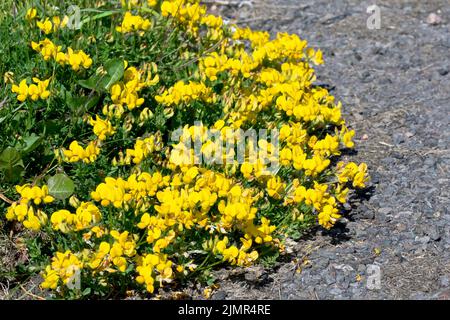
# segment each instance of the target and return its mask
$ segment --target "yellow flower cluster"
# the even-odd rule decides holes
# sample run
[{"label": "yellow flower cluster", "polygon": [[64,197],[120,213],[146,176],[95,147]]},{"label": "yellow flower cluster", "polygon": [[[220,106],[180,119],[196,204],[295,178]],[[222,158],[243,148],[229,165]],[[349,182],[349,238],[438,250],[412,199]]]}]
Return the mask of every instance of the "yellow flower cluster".
[{"label": "yellow flower cluster", "polygon": [[38,42],[31,41],[31,46],[33,50],[40,53],[43,57],[45,61],[47,61],[51,59],[57,59],[61,60],[64,55],[65,54],[61,51],[62,47],[63,46],[58,46],[53,43],[52,41],[47,38],[43,40]]},{"label": "yellow flower cluster", "polygon": [[83,230],[90,227],[91,225],[96,224],[101,220],[101,213],[99,209],[93,204],[89,202],[82,202],[76,210],[76,213],[74,214],[67,210],[61,210],[54,212],[51,216],[50,220],[52,224],[53,229],[58,230],[64,233],[67,233],[71,231],[78,231]]},{"label": "yellow flower cluster", "polygon": [[52,264],[46,267],[45,272],[43,276],[44,280],[41,284],[41,287],[45,289],[56,289],[61,281],[65,285],[72,281],[76,281],[75,277],[76,277],[78,272],[80,272],[83,267],[83,263],[79,259],[78,257],[69,250],[62,252],[57,252],[55,256],[52,259]]},{"label": "yellow flower cluster", "polygon": [[111,247],[110,251],[110,255],[112,262],[121,272],[125,271],[127,266],[127,262],[126,257],[133,257],[136,253],[136,247],[135,238],[133,235],[129,235],[128,230],[121,233],[115,230],[111,230],[110,234],[115,241]]},{"label": "yellow flower cluster", "polygon": [[155,99],[157,102],[167,106],[178,105],[181,103],[187,104],[193,101],[197,100],[201,100],[208,103],[213,103],[216,99],[210,88],[203,83],[199,83],[190,81],[187,85],[184,81],[179,81],[172,87],[167,90],[161,95],[156,96]]},{"label": "yellow flower cluster", "polygon": [[[45,20],[41,20],[37,22],[37,27],[41,30],[47,35],[53,32],[55,32],[65,27],[69,21],[69,17],[68,16],[64,16],[62,20],[59,16],[55,16],[50,20],[49,18],[45,18]],[[34,12],[30,12],[30,17],[34,14],[35,17],[36,13]],[[28,14],[27,12],[27,16],[28,18]]]},{"label": "yellow flower cluster", "polygon": [[[129,261],[132,261],[132,258],[136,256],[136,242],[137,238],[136,235],[130,235],[127,230],[121,233],[115,229],[108,233],[111,236],[113,243],[102,241],[99,246],[97,251],[92,255],[88,256],[85,260],[89,267],[97,272],[105,270],[104,271],[111,273],[118,271],[125,272]],[[116,267],[117,269],[111,268]]]},{"label": "yellow flower cluster", "polygon": [[122,21],[121,25],[116,27],[116,31],[123,33],[126,33],[138,31],[144,31],[148,30],[151,26],[151,23],[149,19],[145,19],[138,15],[134,16],[130,12],[126,12]]},{"label": "yellow flower cluster", "polygon": [[156,172],[152,175],[144,172],[138,175],[133,174],[126,180],[120,178],[116,179],[109,177],[106,178],[104,183],[99,184],[94,192],[91,193],[91,197],[96,201],[101,202],[101,206],[108,206],[111,204],[117,208],[122,208],[124,204],[130,205],[128,202],[132,201],[136,203],[136,204],[145,208],[144,203],[140,200],[145,197],[154,196],[159,187],[167,186],[171,176],[162,176],[160,172]]},{"label": "yellow flower cluster", "polygon": [[[312,207],[319,212],[318,217],[320,225],[327,229],[331,228],[337,220],[341,217],[338,213],[339,211],[337,207],[336,198],[334,197],[328,192],[328,185],[324,184],[314,183],[314,188],[307,189],[299,183],[297,178],[293,182],[292,192],[290,196],[294,203],[304,203],[307,205]],[[345,198],[345,194],[342,194],[337,198],[341,199]]]},{"label": "yellow flower cluster", "polygon": [[139,164],[153,153],[153,152],[161,150],[161,137],[158,135],[153,135],[146,138],[136,140],[135,144],[133,149],[127,149],[125,155],[121,152],[119,152],[119,159],[113,159],[113,165],[127,165],[134,164],[138,165]]},{"label": "yellow flower cluster", "polygon": [[57,62],[58,62],[62,65],[69,64],[72,68],[74,71],[78,71],[81,67],[85,69],[89,69],[92,64],[92,60],[85,52],[81,50],[73,51],[73,49],[69,48],[68,47],[67,52],[64,56],[57,56]]},{"label": "yellow flower cluster", "polygon": [[92,124],[94,133],[101,141],[106,140],[107,136],[112,136],[116,132],[111,123],[109,120],[105,120],[101,119],[97,114],[95,121],[92,117],[88,120],[91,126]]},{"label": "yellow flower cluster", "polygon": [[25,228],[36,231],[40,230],[41,226],[46,225],[48,217],[41,209],[32,207],[34,205],[47,204],[52,203],[55,199],[49,194],[47,185],[40,187],[26,184],[21,186],[16,186],[16,191],[22,198],[17,202],[13,202],[11,206],[7,210],[6,216],[7,220],[11,221],[15,220],[23,223]]},{"label": "yellow flower cluster", "polygon": [[234,245],[230,245],[228,248],[229,240],[226,236],[221,240],[217,242],[214,248],[214,252],[223,256],[223,260],[229,262],[231,265],[248,266],[258,259],[259,256],[257,251],[253,249],[250,253],[246,252],[251,248],[252,243],[252,239],[240,238],[242,244],[240,248],[239,248]]},{"label": "yellow flower cluster", "polygon": [[282,183],[280,176],[276,176],[271,178],[267,181],[267,187],[268,195],[276,199],[281,199],[286,187],[286,183]]},{"label": "yellow flower cluster", "polygon": [[148,292],[153,293],[155,288],[154,285],[155,281],[159,281],[162,287],[162,281],[169,282],[173,279],[172,261],[167,259],[167,254],[162,254],[147,254],[140,257],[138,265],[136,268],[136,270],[139,275],[136,277],[136,281],[140,284],[145,284],[146,289]]},{"label": "yellow flower cluster", "polygon": [[39,99],[46,100],[50,95],[50,91],[47,89],[51,79],[44,80],[40,80],[34,77],[33,80],[34,84],[28,85],[26,79],[24,79],[17,85],[13,84],[12,88],[12,92],[17,94],[17,99],[23,103],[27,98],[31,98],[31,100],[35,101]]},{"label": "yellow flower cluster", "polygon": [[53,197],[48,194],[48,188],[45,184],[43,187],[33,186],[28,185],[30,184],[26,184],[22,186],[16,186],[16,190],[19,195],[20,193],[21,199],[20,203],[25,203],[27,204],[32,201],[37,205],[44,203],[50,203],[54,201]]},{"label": "yellow flower cluster", "polygon": [[[144,71],[133,67],[128,67],[128,62],[125,61],[125,69],[123,82],[119,82],[113,85],[110,90],[111,98],[113,104],[112,108],[106,109],[106,114],[111,116],[116,116],[120,117],[123,112],[123,106],[126,105],[129,111],[140,106],[145,102],[144,98],[140,98],[138,94],[143,88],[156,85],[159,81],[158,75],[155,75],[152,79],[152,74],[150,67],[154,73],[158,72],[155,64],[152,64],[147,70],[147,76],[144,80]],[[116,109],[122,110],[117,114]]]},{"label": "yellow flower cluster", "polygon": [[64,149],[62,150],[66,161],[69,162],[75,162],[82,161],[86,163],[94,162],[97,158],[100,153],[100,149],[95,141],[91,141],[86,148],[82,148],[77,141],[73,141],[69,146],[68,150]]},{"label": "yellow flower cluster", "polygon": [[70,47],[67,49],[67,53],[65,53],[61,50],[63,46],[56,46],[51,40],[47,39],[37,42],[32,41],[31,46],[33,50],[40,53],[43,57],[45,61],[52,59],[56,61],[62,66],[66,65],[70,65],[74,71],[78,71],[81,67],[88,70],[92,64],[92,60],[83,50],[79,50],[75,51]]},{"label": "yellow flower cluster", "polygon": [[198,30],[198,23],[205,14],[206,12],[206,8],[197,2],[189,3],[189,1],[183,0],[173,0],[169,1],[163,1],[161,5],[161,14],[165,17],[169,16],[174,18],[179,23],[188,27],[190,31],[197,32]]},{"label": "yellow flower cluster", "polygon": [[48,217],[43,211],[39,209],[35,210],[32,206],[28,206],[27,204],[23,203],[18,203],[14,202],[7,210],[6,216],[7,220],[12,221],[17,221],[22,222],[25,228],[36,231],[40,230],[42,226],[46,224]]},{"label": "yellow flower cluster", "polygon": [[340,183],[345,183],[351,181],[353,187],[358,188],[365,188],[365,183],[369,181],[367,174],[367,166],[364,162],[359,165],[353,162],[351,162],[345,165],[342,161],[337,164],[338,175],[338,179]]}]

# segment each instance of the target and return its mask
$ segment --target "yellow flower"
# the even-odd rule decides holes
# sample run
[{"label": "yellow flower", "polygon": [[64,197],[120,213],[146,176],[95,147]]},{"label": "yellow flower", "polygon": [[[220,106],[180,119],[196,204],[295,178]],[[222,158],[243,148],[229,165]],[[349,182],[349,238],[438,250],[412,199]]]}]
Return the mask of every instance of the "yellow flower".
[{"label": "yellow flower", "polygon": [[87,228],[94,224],[98,223],[101,219],[101,214],[99,209],[95,205],[90,202],[82,202],[76,211],[73,221],[74,227],[76,231],[82,230]]},{"label": "yellow flower", "polygon": [[34,102],[39,99],[46,100],[50,95],[50,91],[46,90],[50,82],[50,79],[44,80],[42,81],[34,77],[33,80],[34,84],[28,86],[25,79],[20,82],[19,86],[15,85],[12,86],[12,92],[17,93],[17,99],[22,102],[26,100],[29,96]]},{"label": "yellow flower", "polygon": [[94,256],[89,265],[92,269],[96,269],[100,267],[106,256],[109,254],[111,247],[109,243],[103,241],[103,242],[100,243],[99,248],[97,252]]},{"label": "yellow flower", "polygon": [[350,190],[347,188],[343,188],[341,184],[338,184],[338,188],[337,186],[335,193],[336,191],[336,199],[341,203],[346,203],[347,201],[347,196]]},{"label": "yellow flower", "polygon": [[6,217],[9,221],[16,220],[20,222],[23,221],[26,217],[28,213],[29,208],[27,204],[28,203],[21,203],[19,204],[15,202],[7,209],[7,212]]},{"label": "yellow flower", "polygon": [[313,177],[325,170],[329,165],[331,160],[323,158],[322,157],[318,155],[314,155],[312,159],[306,159],[303,163],[303,169],[305,170],[305,174],[308,176],[313,176]]},{"label": "yellow flower", "polygon": [[14,84],[12,87],[12,91],[13,93],[17,93],[17,99],[21,102],[25,101],[27,99],[28,95],[28,87],[26,81],[26,79],[25,79],[20,82],[19,86],[18,86]]},{"label": "yellow flower", "polygon": [[89,123],[94,127],[93,130],[95,135],[99,137],[100,140],[105,140],[107,136],[111,136],[115,133],[115,129],[113,128],[111,123],[109,120],[105,120],[101,119],[98,115],[96,115],[96,119],[95,121],[92,117],[89,119]]},{"label": "yellow flower", "polygon": [[77,272],[81,272],[83,267],[83,263],[78,259],[78,257],[69,250],[65,252],[56,252],[56,255],[52,259],[51,265],[47,266],[43,275],[44,280],[41,284],[41,288],[57,289],[60,279],[62,283],[67,285],[69,281],[74,280]]},{"label": "yellow flower", "polygon": [[278,176],[274,176],[267,181],[267,191],[270,197],[272,197],[276,199],[280,199],[282,194],[283,193],[286,186],[286,184],[282,182],[280,177]]},{"label": "yellow flower", "polygon": [[54,29],[53,31],[57,31],[60,28],[64,28],[67,24],[69,20],[69,18],[68,16],[64,16],[62,20],[61,20],[59,16],[54,16],[52,19],[52,21]]},{"label": "yellow flower", "polygon": [[126,12],[124,16],[123,20],[120,26],[116,27],[116,31],[123,33],[127,33],[135,31],[144,31],[148,30],[151,26],[151,24],[150,20],[142,18],[142,17],[138,15],[136,16],[132,15],[130,12]]},{"label": "yellow flower", "polygon": [[207,102],[214,102],[216,98],[212,92],[211,88],[207,87],[204,83],[198,83],[190,81],[187,85],[183,81],[179,81],[172,87],[167,90],[161,95],[155,96],[155,100],[159,103],[169,106],[174,105],[179,105],[181,102],[186,104],[196,100],[201,100]]},{"label": "yellow flower", "polygon": [[46,38],[47,39],[42,40],[37,43],[33,41],[32,40],[31,45],[32,49],[40,53],[43,57],[45,61],[47,61],[51,59],[56,59],[57,62],[61,63],[65,62],[65,55],[61,52],[62,47],[60,46],[55,45],[52,41]]},{"label": "yellow flower", "polygon": [[217,242],[214,248],[214,252],[216,252],[222,254],[223,252],[227,247],[228,241],[229,243],[228,237],[225,236],[223,239]]},{"label": "yellow flower", "polygon": [[251,177],[253,170],[253,165],[248,162],[244,162],[241,166],[240,170],[244,177],[244,178],[249,179]]},{"label": "yellow flower", "polygon": [[269,242],[271,242],[273,238],[272,238],[271,234],[275,231],[276,227],[277,226],[271,225],[270,224],[270,220],[262,216],[261,220],[261,224],[258,228],[257,226],[257,231],[256,235],[255,242],[259,244]]},{"label": "yellow flower", "polygon": [[82,161],[86,163],[90,163],[95,161],[100,153],[100,149],[97,145],[95,141],[91,141],[85,149],[81,146],[79,144],[77,141],[73,141],[69,146],[69,150],[63,149],[63,153],[66,161],[71,162],[75,162]]},{"label": "yellow flower", "polygon": [[184,183],[187,184],[191,183],[195,178],[198,174],[199,172],[197,167],[192,167],[188,169],[184,175],[183,180]]},{"label": "yellow flower", "polygon": [[52,32],[53,26],[52,22],[47,18],[44,20],[38,21],[37,24],[38,28],[43,31],[46,35],[50,34]]},{"label": "yellow flower", "polygon": [[45,272],[43,276],[44,280],[41,284],[42,289],[50,289],[55,290],[57,287],[60,279],[57,271],[52,269],[51,266],[46,266]]},{"label": "yellow flower", "polygon": [[321,50],[319,50],[315,51],[314,49],[310,48],[307,49],[307,54],[309,58],[315,65],[320,65],[324,63],[323,58],[323,54]]},{"label": "yellow flower", "polygon": [[49,79],[42,81],[37,78],[33,78],[33,81],[36,83],[37,87],[37,95],[36,99],[33,99],[33,96],[32,98],[33,100],[37,100],[37,98],[43,99],[44,100],[48,98],[50,94],[50,91],[47,90],[47,88],[50,82],[50,79]]},{"label": "yellow flower", "polygon": [[352,148],[354,147],[354,143],[352,140],[353,136],[355,135],[355,131],[354,130],[350,130],[350,132],[344,125],[343,127],[340,134],[341,135],[341,139],[344,144],[347,148]]},{"label": "yellow flower", "polygon": [[334,137],[328,134],[327,134],[325,138],[322,140],[317,141],[314,145],[313,149],[317,155],[323,156],[338,155],[340,154],[339,149],[339,138],[338,136],[334,136]]},{"label": "yellow flower", "polygon": [[72,226],[75,216],[75,215],[71,213],[67,210],[61,210],[54,212],[51,216],[50,221],[54,230],[58,230],[64,233],[66,233],[72,231],[73,226]]},{"label": "yellow flower", "polygon": [[37,10],[34,8],[29,8],[26,13],[25,18],[26,20],[30,21],[34,19],[35,19],[35,18],[37,14]]},{"label": "yellow flower", "polygon": [[28,184],[27,184],[20,186],[16,186],[16,191],[21,195],[22,199],[21,198],[21,203],[26,203],[26,204],[30,201],[34,201],[34,204],[38,205],[42,203],[50,203],[54,201],[54,197],[50,196],[49,194],[48,187],[45,185],[41,187],[35,186],[31,186]]},{"label": "yellow flower", "polygon": [[234,246],[230,246],[229,248],[224,249],[222,253],[224,261],[227,261],[231,263],[231,264],[235,264],[235,260],[238,256],[239,252],[238,248]]},{"label": "yellow flower", "polygon": [[[293,157],[291,149],[290,149],[286,147],[282,149],[280,153],[280,161],[283,166],[289,166],[291,162]],[[298,162],[298,156],[297,159],[297,164]]]},{"label": "yellow flower", "polygon": [[304,166],[306,159],[306,155],[303,151],[300,146],[295,146],[292,150],[292,155],[293,165],[296,170],[300,170],[304,168]]},{"label": "yellow flower", "polygon": [[[83,50],[75,51],[71,48],[68,48],[68,50],[65,58],[65,62],[71,65],[71,66],[74,71],[78,71],[82,66],[84,69],[88,69],[91,66],[93,61],[92,60]],[[60,61],[64,60],[61,56]]]},{"label": "yellow flower", "polygon": [[331,205],[325,205],[319,215],[318,214],[319,224],[323,226],[324,228],[329,229],[333,226],[336,221],[341,217],[338,213],[338,209]]},{"label": "yellow flower", "polygon": [[44,225],[47,221],[47,216],[43,212],[39,210],[36,215],[32,207],[30,207],[28,211],[26,219],[23,222],[24,227],[31,230],[35,231],[39,231],[41,227],[41,225]]},{"label": "yellow flower", "polygon": [[365,187],[365,183],[369,181],[369,179],[367,173],[367,166],[365,163],[361,163],[358,167],[358,171],[355,175],[353,179],[353,184],[352,182],[353,187],[358,188],[363,188]]}]

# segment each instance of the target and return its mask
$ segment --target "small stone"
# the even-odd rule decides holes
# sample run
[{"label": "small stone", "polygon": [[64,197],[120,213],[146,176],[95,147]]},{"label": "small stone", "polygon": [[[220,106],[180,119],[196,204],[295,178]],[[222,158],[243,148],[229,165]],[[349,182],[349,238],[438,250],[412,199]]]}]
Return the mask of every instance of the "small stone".
[{"label": "small stone", "polygon": [[267,274],[267,273],[263,267],[259,267],[255,266],[256,267],[250,267],[245,270],[246,271],[244,277],[246,281],[251,282],[260,282],[266,280],[268,275]]},{"label": "small stone", "polygon": [[354,57],[355,57],[357,61],[361,61],[362,60],[362,56],[355,50],[352,52],[354,53]]},{"label": "small stone", "polygon": [[378,209],[378,213],[384,214],[387,215],[391,213],[392,212],[392,208],[388,207],[383,207]]},{"label": "small stone", "polygon": [[366,70],[367,71],[365,71],[361,74],[361,78],[362,82],[366,83],[371,81],[372,80],[370,72]]},{"label": "small stone", "polygon": [[444,76],[445,76],[449,73],[449,69],[447,68],[440,68],[438,71],[439,75]]},{"label": "small stone", "polygon": [[440,235],[439,228],[435,226],[430,226],[425,229],[425,234],[430,237],[433,241],[437,241],[440,240],[441,236]]},{"label": "small stone", "polygon": [[342,290],[338,288],[333,288],[329,291],[330,293],[331,294],[335,296],[340,296],[342,294]]},{"label": "small stone", "polygon": [[219,291],[218,291],[213,295],[212,299],[215,300],[223,300],[227,297],[227,293],[225,291],[221,290]]},{"label": "small stone", "polygon": [[375,215],[374,211],[369,209],[367,209],[363,211],[359,214],[359,217],[362,219],[364,219],[370,220],[374,219]]},{"label": "small stone", "polygon": [[393,143],[397,145],[405,142],[405,138],[403,134],[399,133],[394,133],[393,138]]},{"label": "small stone", "polygon": [[365,141],[368,140],[369,136],[366,134],[364,134],[361,138],[361,140]]},{"label": "small stone", "polygon": [[440,282],[440,286],[446,288],[444,287],[448,287],[450,284],[450,280],[448,276],[441,276],[439,280]]},{"label": "small stone", "polygon": [[416,241],[422,244],[428,244],[431,240],[432,239],[428,236],[424,236],[422,237],[416,237],[415,240]]},{"label": "small stone", "polygon": [[430,13],[432,14],[429,14],[426,20],[427,24],[432,25],[437,25],[441,23],[442,23],[442,18],[438,15],[434,13]]},{"label": "small stone", "polygon": [[325,277],[325,281],[327,285],[331,285],[335,283],[336,281],[336,279],[332,274],[328,273],[327,274]]},{"label": "small stone", "polygon": [[376,46],[372,48],[371,52],[375,55],[385,55],[387,52],[387,47],[380,46]]}]

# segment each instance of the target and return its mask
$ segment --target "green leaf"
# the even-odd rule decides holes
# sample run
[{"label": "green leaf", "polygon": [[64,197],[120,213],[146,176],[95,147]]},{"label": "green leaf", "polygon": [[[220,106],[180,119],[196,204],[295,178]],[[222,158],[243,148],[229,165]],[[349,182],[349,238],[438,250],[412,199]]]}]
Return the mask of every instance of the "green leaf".
[{"label": "green leaf", "polygon": [[0,168],[5,169],[11,168],[17,164],[21,161],[21,157],[19,152],[14,148],[10,147],[7,147],[0,155]]},{"label": "green leaf", "polygon": [[21,150],[22,155],[25,155],[31,152],[37,148],[43,140],[43,138],[42,136],[38,136],[33,133],[33,134],[23,138],[25,145]]},{"label": "green leaf", "polygon": [[89,288],[84,289],[82,293],[83,296],[86,296],[90,294],[91,292],[91,288],[87,287]]},{"label": "green leaf", "polygon": [[60,200],[64,200],[70,197],[74,193],[75,187],[74,183],[67,175],[63,174],[57,174],[49,178],[48,183],[49,194],[56,198]]},{"label": "green leaf", "polygon": [[10,169],[4,170],[4,174],[7,181],[10,182],[15,182],[19,181],[22,176],[22,174],[24,171],[24,169],[22,165],[18,165],[14,166],[9,168]]},{"label": "green leaf", "polygon": [[109,90],[111,86],[122,78],[124,74],[124,61],[120,59],[113,59],[106,62],[104,67],[108,74],[108,77],[103,78],[101,81],[101,86],[107,90]]},{"label": "green leaf", "polygon": [[60,133],[61,131],[61,122],[57,120],[48,120],[39,124],[39,128],[45,133],[43,134],[50,135],[54,134],[56,135]]},{"label": "green leaf", "polygon": [[100,97],[96,95],[92,96],[73,97],[72,95],[67,95],[66,98],[66,102],[67,104],[72,110],[78,114],[81,114],[86,112],[90,109],[97,105],[100,99]]},{"label": "green leaf", "polygon": [[99,76],[95,75],[85,80],[78,80],[78,84],[87,89],[94,90],[98,89],[97,88],[97,83],[98,83],[100,79]]},{"label": "green leaf", "polygon": [[9,182],[15,182],[19,180],[24,169],[23,162],[20,153],[14,148],[8,146],[0,155],[0,168],[3,172],[6,180]]},{"label": "green leaf", "polygon": [[85,88],[99,92],[105,91],[109,91],[112,85],[119,81],[123,77],[124,73],[124,63],[122,59],[111,59],[105,63],[104,68],[106,70],[106,74],[100,75],[96,74],[85,80],[79,80],[78,84]]},{"label": "green leaf", "polygon": [[84,109],[85,111],[89,111],[89,110],[97,105],[100,99],[100,97],[98,96],[92,96],[90,97],[86,97],[85,101],[83,105],[84,105]]}]

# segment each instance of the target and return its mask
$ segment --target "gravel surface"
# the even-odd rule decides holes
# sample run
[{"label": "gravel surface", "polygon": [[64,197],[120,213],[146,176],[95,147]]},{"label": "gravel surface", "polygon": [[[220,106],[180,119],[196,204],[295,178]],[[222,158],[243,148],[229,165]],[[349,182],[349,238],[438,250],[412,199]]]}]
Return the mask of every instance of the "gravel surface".
[{"label": "gravel surface", "polygon": [[376,1],[347,0],[343,1],[313,0],[253,1],[253,6],[217,5],[210,9],[255,28],[276,32],[285,31],[298,34],[312,45],[324,51],[325,65],[318,69],[318,82],[328,86],[344,106],[346,120],[356,131],[357,153],[349,156],[353,161],[364,161],[368,163],[372,179],[371,185],[366,192],[355,198],[351,209],[342,222],[329,232],[318,229],[293,246],[294,253],[272,269],[257,267],[245,270],[218,271],[221,288],[212,296],[217,299],[450,299],[450,240],[449,181],[450,155],[449,151],[450,131],[450,1],[394,0],[376,2],[381,10],[381,30],[371,30],[365,25],[370,14],[365,10]]}]

